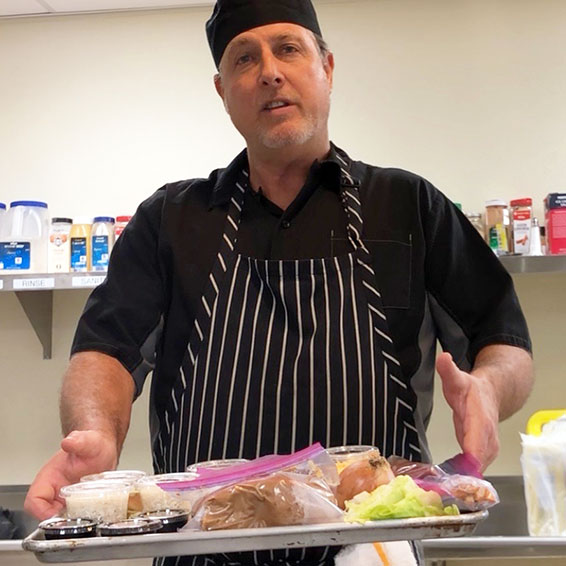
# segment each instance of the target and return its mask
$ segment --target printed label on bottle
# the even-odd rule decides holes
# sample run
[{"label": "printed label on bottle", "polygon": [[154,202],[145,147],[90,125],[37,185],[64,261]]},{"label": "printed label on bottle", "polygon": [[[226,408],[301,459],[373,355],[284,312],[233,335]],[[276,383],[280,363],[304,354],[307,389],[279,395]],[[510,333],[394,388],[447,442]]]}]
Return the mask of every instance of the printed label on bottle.
[{"label": "printed label on bottle", "polygon": [[108,236],[104,235],[92,236],[92,271],[106,271],[108,267],[109,253],[109,247]]},{"label": "printed label on bottle", "polygon": [[31,247],[30,242],[0,242],[0,270],[29,270],[31,263]]},{"label": "printed label on bottle", "polygon": [[87,271],[87,238],[83,237],[76,237],[71,239],[71,269],[74,271]]}]

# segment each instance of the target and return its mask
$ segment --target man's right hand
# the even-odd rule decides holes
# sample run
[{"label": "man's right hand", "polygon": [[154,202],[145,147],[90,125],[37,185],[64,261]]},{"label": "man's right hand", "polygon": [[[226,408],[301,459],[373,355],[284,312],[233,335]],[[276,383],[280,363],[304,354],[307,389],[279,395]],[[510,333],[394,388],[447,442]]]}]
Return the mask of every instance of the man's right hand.
[{"label": "man's right hand", "polygon": [[44,465],[35,478],[27,494],[24,506],[25,511],[41,520],[51,517],[59,513],[64,506],[64,502],[59,495],[61,487],[77,482],[85,475],[115,469],[118,462],[118,451],[115,438],[94,429],[84,431],[73,431],[62,440],[60,450]]}]

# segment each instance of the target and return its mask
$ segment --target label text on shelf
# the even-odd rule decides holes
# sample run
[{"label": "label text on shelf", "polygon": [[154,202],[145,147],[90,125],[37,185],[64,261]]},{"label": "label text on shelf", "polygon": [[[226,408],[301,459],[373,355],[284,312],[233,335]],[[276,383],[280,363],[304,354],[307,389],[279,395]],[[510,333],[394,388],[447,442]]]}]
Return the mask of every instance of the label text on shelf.
[{"label": "label text on shelf", "polygon": [[32,289],[50,289],[55,287],[55,282],[54,278],[29,278],[25,279],[13,279],[13,290]]},{"label": "label text on shelf", "polygon": [[72,279],[72,287],[94,287],[100,284],[105,280],[105,276],[73,276]]}]

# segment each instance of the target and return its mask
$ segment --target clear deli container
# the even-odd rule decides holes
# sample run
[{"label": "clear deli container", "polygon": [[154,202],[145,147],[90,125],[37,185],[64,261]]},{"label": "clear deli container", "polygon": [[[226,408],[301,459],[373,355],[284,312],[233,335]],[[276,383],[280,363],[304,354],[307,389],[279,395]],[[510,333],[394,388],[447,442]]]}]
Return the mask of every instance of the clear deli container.
[{"label": "clear deli container", "polygon": [[376,451],[380,452],[376,447],[369,445],[351,445],[349,446],[340,446],[327,448],[327,452],[336,465],[338,473],[339,473],[350,464],[358,460],[367,456],[369,452]]},{"label": "clear deli container", "polygon": [[120,480],[134,483],[143,477],[147,475],[144,471],[136,470],[112,470],[94,474],[87,475],[80,478],[80,482],[104,480]]},{"label": "clear deli container", "polygon": [[215,470],[222,470],[230,467],[236,465],[245,463],[250,461],[248,459],[240,458],[235,458],[231,459],[224,459],[212,460],[201,462],[194,463],[187,467],[187,472],[191,472],[198,473],[198,469]]},{"label": "clear deli container", "polygon": [[196,473],[192,472],[179,472],[154,475],[141,478],[136,484],[136,489],[139,494],[141,502],[141,509],[144,513],[160,511],[167,509],[177,509],[187,511],[191,511],[194,501],[186,498],[182,499],[176,496],[174,492],[166,492],[157,485],[159,483],[169,483],[190,481],[198,477]]},{"label": "clear deli container", "polygon": [[98,481],[102,480],[109,481],[117,481],[127,483],[130,487],[128,501],[128,516],[141,512],[143,509],[139,492],[137,488],[137,482],[148,474],[139,470],[112,470],[94,474],[83,476],[79,482]]},{"label": "clear deli container", "polygon": [[132,488],[131,483],[114,480],[92,480],[69,485],[61,488],[60,495],[65,501],[67,517],[73,519],[86,518],[100,522],[113,522],[125,520],[127,516],[129,495]]}]

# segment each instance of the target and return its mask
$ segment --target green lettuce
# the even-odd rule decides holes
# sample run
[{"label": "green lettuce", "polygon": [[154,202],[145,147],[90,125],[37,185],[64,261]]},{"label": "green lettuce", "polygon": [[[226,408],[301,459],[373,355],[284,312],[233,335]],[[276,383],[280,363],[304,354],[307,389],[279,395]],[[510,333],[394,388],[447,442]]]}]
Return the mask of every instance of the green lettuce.
[{"label": "green lettuce", "polygon": [[363,522],[371,520],[395,519],[450,515],[456,515],[460,512],[454,504],[444,508],[440,495],[435,492],[424,490],[416,485],[412,477],[400,475],[385,485],[380,486],[370,493],[360,494],[353,499],[345,502],[346,508],[345,520],[349,522]]}]

